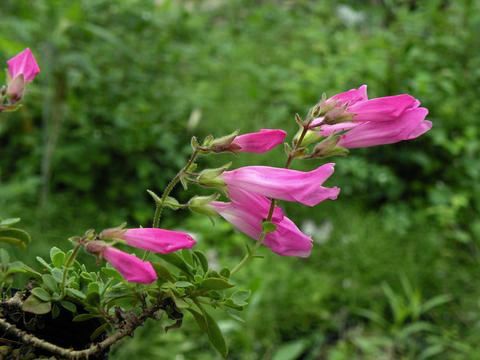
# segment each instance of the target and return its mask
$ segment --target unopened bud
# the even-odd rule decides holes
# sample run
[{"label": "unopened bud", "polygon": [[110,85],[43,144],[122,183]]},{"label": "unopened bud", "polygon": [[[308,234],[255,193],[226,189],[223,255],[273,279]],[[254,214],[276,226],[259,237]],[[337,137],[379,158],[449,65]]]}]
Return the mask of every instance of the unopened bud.
[{"label": "unopened bud", "polygon": [[125,227],[126,225],[125,223],[121,225],[120,226],[103,230],[99,235],[100,240],[101,239],[122,239],[123,235],[126,231]]},{"label": "unopened bud", "polygon": [[[312,130],[308,130],[303,137],[301,143],[297,145],[303,147],[304,147],[316,142],[320,139],[321,135],[317,132]],[[303,134],[303,129],[300,129],[297,133],[294,138],[294,142],[296,145],[300,139],[302,132]]]},{"label": "unopened bud", "polygon": [[209,144],[208,148],[210,151],[217,152],[232,151],[239,150],[240,147],[236,146],[235,147],[232,143],[234,140],[238,135],[238,131],[236,131],[228,135],[215,139]]},{"label": "unopened bud", "polygon": [[104,250],[108,245],[103,241],[95,240],[96,241],[91,241],[86,244],[85,247],[86,251],[93,254],[100,255],[101,255]]},{"label": "unopened bud", "polygon": [[205,169],[198,175],[197,180],[199,184],[208,187],[214,187],[223,189],[225,187],[225,183],[221,176],[224,171],[230,167],[231,163],[229,163],[221,167],[213,169]]},{"label": "unopened bud", "polygon": [[337,146],[339,139],[339,135],[332,135],[322,141],[315,146],[311,154],[306,157],[309,158],[324,158],[334,156],[344,156],[348,154],[348,150],[345,148]]},{"label": "unopened bud", "polygon": [[214,208],[210,204],[211,202],[217,200],[220,194],[214,194],[209,196],[194,196],[188,203],[188,208],[194,212],[210,216],[214,216],[218,214],[217,213]]},{"label": "unopened bud", "polygon": [[18,75],[8,83],[6,94],[9,98],[12,103],[18,102],[23,96],[24,91],[25,87],[25,82],[23,76],[24,75]]}]

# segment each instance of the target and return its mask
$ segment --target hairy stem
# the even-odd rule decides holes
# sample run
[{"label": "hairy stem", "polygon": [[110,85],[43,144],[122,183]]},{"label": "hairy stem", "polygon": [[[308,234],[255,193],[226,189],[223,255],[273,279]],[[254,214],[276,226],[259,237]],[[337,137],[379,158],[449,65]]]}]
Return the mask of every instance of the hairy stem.
[{"label": "hairy stem", "polygon": [[160,222],[163,209],[165,201],[171,192],[178,183],[183,175],[194,162],[197,158],[199,154],[198,149],[195,149],[189,159],[185,165],[175,176],[169,183],[165,189],[162,195],[160,202],[157,203],[153,221],[153,228],[159,227]]}]

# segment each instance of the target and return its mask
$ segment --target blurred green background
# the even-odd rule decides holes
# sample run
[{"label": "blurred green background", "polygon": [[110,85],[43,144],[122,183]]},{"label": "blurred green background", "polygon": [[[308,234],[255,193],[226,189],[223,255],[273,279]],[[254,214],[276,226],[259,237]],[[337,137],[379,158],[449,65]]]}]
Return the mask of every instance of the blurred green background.
[{"label": "blurred green background", "polygon": [[[329,95],[367,83],[371,97],[409,92],[429,108],[433,129],[420,139],[389,146],[353,151],[348,158],[337,159],[336,173],[328,183],[342,186],[341,198],[312,209],[286,203],[287,214],[315,238],[314,254],[307,260],[281,258],[263,250],[264,257],[239,274],[240,285],[253,290],[251,304],[244,315],[245,323],[226,317],[219,322],[230,344],[230,359],[480,359],[480,287],[477,281],[480,275],[480,126],[480,0],[372,0],[366,1],[304,0],[117,0],[1,0],[0,5],[0,63],[26,47],[33,49],[43,71],[30,88],[23,108],[17,113],[3,115],[0,124],[0,217],[20,216],[34,239],[29,251],[16,254],[34,264],[34,255],[45,255],[52,244],[67,248],[67,238],[94,227],[98,230],[128,220],[130,225],[149,225],[154,210],[145,188],[159,192],[186,160],[190,136],[223,135],[236,129],[245,132],[267,127],[285,128],[292,136],[296,130],[293,113],[303,114],[325,92]],[[183,329],[167,333],[151,322],[114,350],[112,359],[213,359],[217,356],[191,318],[186,318]],[[230,266],[240,258],[245,238],[219,219],[213,229],[208,219],[187,214],[167,212],[164,225],[198,233],[200,247],[207,250],[212,262]],[[249,163],[280,165],[285,159],[281,148],[266,155],[234,157],[234,167]],[[229,155],[201,161],[204,166],[229,162]],[[309,169],[319,164],[311,161],[295,167]],[[175,195],[184,200],[190,195],[179,191]]]}]

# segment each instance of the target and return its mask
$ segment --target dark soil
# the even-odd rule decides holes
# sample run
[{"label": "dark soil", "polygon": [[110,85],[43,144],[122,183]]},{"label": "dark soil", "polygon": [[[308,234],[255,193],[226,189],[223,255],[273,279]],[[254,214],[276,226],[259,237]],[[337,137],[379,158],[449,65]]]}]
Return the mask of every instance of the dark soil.
[{"label": "dark soil", "polygon": [[[101,323],[98,319],[92,319],[81,322],[72,322],[73,317],[72,313],[62,308],[58,317],[52,319],[52,314],[40,315],[24,312],[16,306],[0,304],[0,312],[5,319],[10,323],[23,330],[39,338],[64,348],[72,348],[76,350],[82,350],[89,347],[92,343],[90,336]],[[0,359],[19,359],[24,360],[41,358],[56,359],[49,352],[33,348],[30,346],[20,343],[18,339],[9,334],[3,334],[0,330]],[[106,359],[108,351],[107,353],[94,357],[92,356],[88,359]]]}]

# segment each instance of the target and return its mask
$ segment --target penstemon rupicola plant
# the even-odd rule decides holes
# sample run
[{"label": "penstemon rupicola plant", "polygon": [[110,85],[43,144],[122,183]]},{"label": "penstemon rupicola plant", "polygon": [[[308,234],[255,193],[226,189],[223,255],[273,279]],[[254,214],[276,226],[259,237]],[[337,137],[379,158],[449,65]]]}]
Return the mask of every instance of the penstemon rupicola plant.
[{"label": "penstemon rupicola plant", "polygon": [[[322,163],[325,158],[348,155],[349,149],[394,143],[419,137],[431,128],[431,122],[425,119],[427,112],[414,97],[406,94],[368,99],[366,84],[328,98],[324,97],[303,116],[294,115],[299,129],[286,144],[287,133],[280,129],[264,129],[248,134],[233,133],[219,138],[208,136],[202,141],[192,138],[192,153],[185,165],[160,194],[147,190],[156,204],[152,224],[148,227],[129,228],[123,225],[98,231],[88,230],[82,235],[69,238],[73,248],[67,251],[53,246],[48,260],[38,257],[39,266],[36,270],[18,261],[10,261],[8,253],[0,249],[0,331],[7,333],[12,344],[1,351],[22,358],[35,352],[70,359],[98,357],[123,338],[130,335],[148,319],[161,319],[167,330],[181,326],[184,315],[190,315],[205,333],[214,347],[224,358],[228,354],[227,345],[217,324],[211,314],[212,308],[230,312],[240,311],[248,305],[249,291],[238,287],[234,276],[258,256],[261,247],[267,248],[280,256],[308,257],[312,250],[313,240],[301,231],[283,212],[278,201],[289,201],[312,207],[324,201],[337,199],[341,189],[322,185],[334,172],[334,162]],[[212,269],[203,253],[195,249],[196,241],[189,233],[160,228],[165,208],[172,210],[185,209],[212,217],[220,216],[255,242],[247,247],[246,253],[234,267],[217,271]],[[8,61],[7,83],[0,92],[0,112],[13,111],[19,108],[26,87],[40,71],[31,50],[27,49]],[[228,165],[212,169],[200,169],[200,158],[220,153],[265,153],[283,143],[286,149],[285,167],[249,166],[233,169]],[[88,333],[81,344],[60,342],[40,332],[39,327],[57,326],[53,320],[66,317],[77,336]],[[25,247],[30,239],[26,231],[11,226],[19,219],[8,219],[0,222],[0,241]],[[211,189],[210,196],[195,196],[185,203],[181,203],[170,194],[179,183],[185,188],[190,185]],[[291,169],[295,162],[307,159],[316,160],[315,168],[306,172]],[[22,289],[12,289],[13,278],[18,274],[26,275],[28,281]],[[92,256],[97,258],[96,267],[88,266],[83,262]],[[144,250],[143,257],[132,254],[133,248]]]}]

